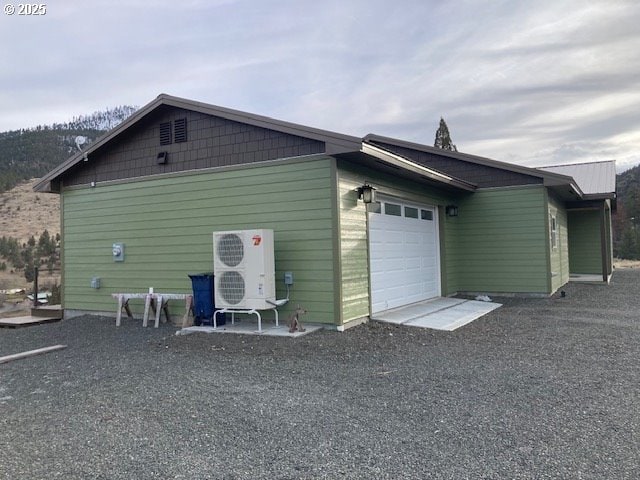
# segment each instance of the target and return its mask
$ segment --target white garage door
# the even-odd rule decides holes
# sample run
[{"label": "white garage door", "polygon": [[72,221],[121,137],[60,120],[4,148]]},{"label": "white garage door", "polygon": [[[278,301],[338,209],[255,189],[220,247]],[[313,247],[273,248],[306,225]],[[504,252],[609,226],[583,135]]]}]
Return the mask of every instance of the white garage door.
[{"label": "white garage door", "polygon": [[369,229],[372,314],[378,312],[439,296],[440,288],[439,253],[437,208],[425,206],[389,199],[380,199],[380,204],[370,204]]}]

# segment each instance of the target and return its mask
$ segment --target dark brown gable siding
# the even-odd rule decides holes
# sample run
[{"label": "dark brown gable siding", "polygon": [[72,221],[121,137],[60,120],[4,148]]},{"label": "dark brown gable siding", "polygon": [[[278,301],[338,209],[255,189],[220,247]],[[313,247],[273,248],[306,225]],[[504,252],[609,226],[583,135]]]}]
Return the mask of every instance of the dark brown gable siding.
[{"label": "dark brown gable siding", "polygon": [[538,184],[542,183],[543,179],[519,173],[447,157],[380,142],[371,142],[381,147],[418,163],[463,180],[474,183],[480,188]]},{"label": "dark brown gable siding", "polygon": [[[88,162],[82,162],[68,172],[63,180],[66,186],[132,178],[164,173],[242,164],[325,152],[325,143],[191,111],[164,106],[146,119],[140,121],[118,137],[90,155]],[[160,145],[160,124],[166,122],[174,123],[176,119],[187,118],[187,141],[182,143],[172,143],[168,145]],[[168,152],[168,162],[163,165],[157,165],[157,154],[164,151]]]}]

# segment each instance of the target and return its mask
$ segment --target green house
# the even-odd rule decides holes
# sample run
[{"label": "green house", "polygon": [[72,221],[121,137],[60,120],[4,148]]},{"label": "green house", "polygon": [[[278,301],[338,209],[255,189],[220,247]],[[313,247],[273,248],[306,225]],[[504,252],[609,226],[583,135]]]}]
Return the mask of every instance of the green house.
[{"label": "green house", "polygon": [[[341,330],[357,324],[379,312],[440,296],[460,294],[523,295],[550,296],[575,275],[607,281],[611,273],[611,210],[616,190],[603,181],[587,192],[577,180],[578,166],[569,172],[529,168],[375,135],[358,138],[161,94],[123,123],[49,173],[36,187],[37,191],[58,193],[61,198],[63,307],[67,316],[88,312],[116,315],[112,293],[157,291],[187,293],[192,289],[188,274],[213,270],[212,233],[220,230],[273,229],[278,299],[285,296],[284,272],[293,272],[292,300],[282,313],[300,303],[308,310],[307,320]],[[611,177],[610,167],[594,170],[594,175]],[[114,261],[113,244],[123,247],[122,257]],[[371,186],[375,199],[367,198]],[[182,315],[175,306],[172,315]]]}]

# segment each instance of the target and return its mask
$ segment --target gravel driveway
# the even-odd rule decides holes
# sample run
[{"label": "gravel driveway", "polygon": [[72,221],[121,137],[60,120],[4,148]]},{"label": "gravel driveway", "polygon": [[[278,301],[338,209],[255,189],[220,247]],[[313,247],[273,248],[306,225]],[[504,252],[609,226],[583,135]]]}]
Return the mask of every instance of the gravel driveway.
[{"label": "gravel driveway", "polygon": [[143,329],[140,322],[127,321],[118,329],[111,318],[87,317],[22,329],[0,329],[0,356],[63,342],[68,349],[0,365],[0,479],[148,479],[449,478],[530,478],[607,479],[640,478],[640,270],[618,270],[610,286],[568,284],[566,298],[534,299],[499,299],[505,306],[452,333],[372,323],[341,333],[320,331],[298,339],[202,334],[175,336],[171,326]]}]

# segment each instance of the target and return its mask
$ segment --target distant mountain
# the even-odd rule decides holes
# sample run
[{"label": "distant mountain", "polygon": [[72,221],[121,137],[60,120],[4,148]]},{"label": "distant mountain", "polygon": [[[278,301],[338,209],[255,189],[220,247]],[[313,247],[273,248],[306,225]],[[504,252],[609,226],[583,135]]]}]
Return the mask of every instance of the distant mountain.
[{"label": "distant mountain", "polygon": [[75,153],[81,151],[106,132],[119,124],[136,111],[138,107],[128,106],[120,106],[111,109],[73,118],[70,122],[36,127],[0,133],[0,192],[7,191],[23,181],[33,178],[42,176]]},{"label": "distant mountain", "polygon": [[614,241],[614,253],[618,258],[636,259],[640,259],[640,166],[636,166],[616,176],[616,181],[617,197],[617,211],[613,219]]}]

